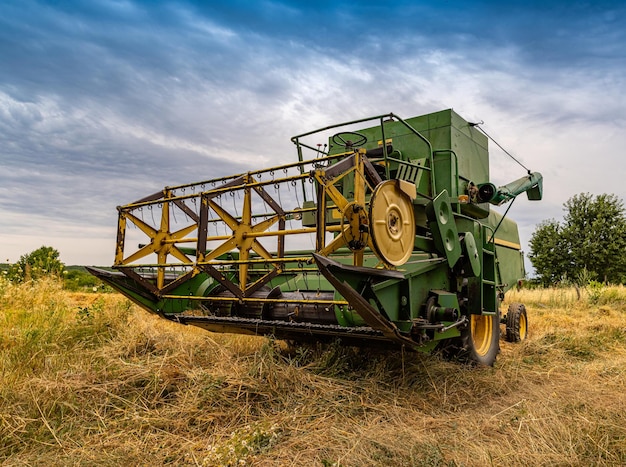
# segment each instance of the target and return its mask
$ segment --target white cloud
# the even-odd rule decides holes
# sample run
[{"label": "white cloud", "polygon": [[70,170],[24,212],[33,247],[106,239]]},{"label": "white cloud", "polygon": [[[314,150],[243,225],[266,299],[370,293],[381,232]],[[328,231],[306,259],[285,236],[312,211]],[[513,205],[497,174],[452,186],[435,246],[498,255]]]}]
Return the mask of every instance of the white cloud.
[{"label": "white cloud", "polygon": [[[63,240],[76,233],[76,245],[93,245],[79,248],[88,263],[110,264],[115,233],[109,237],[103,233],[115,228],[115,207],[167,186],[293,161],[297,158],[289,137],[330,124],[390,112],[406,117],[452,107],[469,121],[485,120],[484,128],[528,167],[545,175],[545,200],[539,204],[518,200],[510,215],[517,220],[527,241],[537,221],[562,216],[561,203],[580,191],[613,193],[626,199],[621,171],[626,99],[623,53],[615,41],[623,36],[623,9],[577,18],[576,28],[591,22],[595,36],[577,36],[567,22],[553,38],[551,27],[558,19],[545,14],[534,30],[527,29],[537,11],[525,7],[518,18],[506,16],[506,9],[480,11],[492,15],[472,17],[472,10],[454,11],[459,27],[453,30],[441,21],[442,11],[424,7],[402,10],[371,7],[382,27],[363,28],[372,22],[344,4],[342,15],[327,17],[328,23],[309,24],[337,6],[331,3],[313,11],[283,2],[269,2],[244,16],[234,16],[229,6],[202,9],[186,3],[166,3],[153,8],[122,1],[97,4],[98,18],[88,8],[71,11],[49,6],[39,12],[37,2],[26,3],[28,8],[6,7],[0,46],[7,65],[0,70],[0,255],[20,255],[41,245],[34,239],[49,235],[61,242],[63,255],[73,255],[71,241]],[[492,156],[493,181],[501,185],[522,175],[525,170],[494,149]],[[35,36],[29,37],[30,23],[38,25]],[[333,21],[343,21],[342,28],[333,28]],[[100,251],[112,251],[105,262]],[[424,23],[415,23],[413,13]]]}]

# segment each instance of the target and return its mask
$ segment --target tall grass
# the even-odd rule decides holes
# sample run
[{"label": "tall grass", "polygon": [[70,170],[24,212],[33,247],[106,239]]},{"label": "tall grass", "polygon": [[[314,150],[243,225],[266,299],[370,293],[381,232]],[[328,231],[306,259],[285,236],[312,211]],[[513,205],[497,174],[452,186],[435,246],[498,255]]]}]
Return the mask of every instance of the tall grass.
[{"label": "tall grass", "polygon": [[540,288],[512,290],[507,293],[506,302],[516,301],[543,308],[547,307],[556,308],[584,308],[595,305],[607,305],[618,308],[622,311],[626,309],[626,287],[622,285],[604,285],[593,280],[588,286],[579,288],[569,287]]},{"label": "tall grass", "polygon": [[591,304],[585,295],[579,300],[574,290],[541,290],[512,292],[506,300],[526,303],[529,312],[530,336],[518,345],[502,342],[502,351],[495,368],[475,368],[407,352],[377,352],[331,345],[290,348],[278,341],[254,337],[213,334],[167,322],[147,314],[116,294],[70,294],[53,280],[19,285],[0,282],[0,459],[7,465],[292,465],[347,466],[622,465],[626,463],[626,304],[624,288],[617,288],[609,300]]}]

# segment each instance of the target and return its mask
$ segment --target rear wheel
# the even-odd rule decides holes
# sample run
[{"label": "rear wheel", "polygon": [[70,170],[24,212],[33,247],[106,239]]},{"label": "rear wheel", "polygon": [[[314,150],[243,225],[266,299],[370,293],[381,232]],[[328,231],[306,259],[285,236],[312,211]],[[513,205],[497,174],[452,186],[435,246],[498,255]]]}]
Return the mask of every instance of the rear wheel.
[{"label": "rear wheel", "polygon": [[525,340],[527,336],[528,328],[527,312],[525,306],[520,303],[511,303],[509,306],[506,318],[506,334],[505,339],[509,342],[519,342]]}]

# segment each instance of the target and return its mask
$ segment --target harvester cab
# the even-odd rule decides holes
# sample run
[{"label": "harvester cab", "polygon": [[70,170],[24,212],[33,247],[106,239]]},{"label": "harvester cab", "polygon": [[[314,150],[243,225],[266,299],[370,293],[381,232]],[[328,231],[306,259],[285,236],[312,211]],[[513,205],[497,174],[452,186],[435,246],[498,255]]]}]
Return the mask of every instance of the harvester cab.
[{"label": "harvester cab", "polygon": [[296,341],[325,341],[339,339],[345,344],[398,346],[428,352],[441,348],[466,360],[491,365],[498,354],[501,321],[506,324],[506,338],[515,341],[523,339],[528,331],[525,306],[514,303],[501,319],[499,305],[502,295],[525,275],[517,225],[491,208],[526,192],[531,200],[542,199],[542,176],[534,172],[497,189],[490,181],[487,136],[450,109],[405,120],[391,114],[334,125],[292,137],[299,160],[290,164],[168,188],[120,208],[114,270],[89,269],[92,273],[146,309],[172,321],[199,326],[210,331],[268,335]]}]

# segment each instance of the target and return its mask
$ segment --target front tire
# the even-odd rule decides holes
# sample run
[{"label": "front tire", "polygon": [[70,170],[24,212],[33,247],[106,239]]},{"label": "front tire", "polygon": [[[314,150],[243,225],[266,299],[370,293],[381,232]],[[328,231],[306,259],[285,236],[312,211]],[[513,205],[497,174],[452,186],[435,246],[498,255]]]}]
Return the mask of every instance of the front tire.
[{"label": "front tire", "polygon": [[455,358],[466,363],[488,366],[493,366],[499,351],[500,328],[499,313],[492,315],[481,315],[471,314],[468,318],[468,324],[461,331],[461,336],[457,338],[452,339],[442,346],[443,354],[445,358]]},{"label": "front tire", "polygon": [[464,344],[467,354],[467,359],[472,362],[487,366],[493,366],[499,352],[499,341],[500,335],[499,318],[498,314],[491,315],[483,314],[481,315],[471,314],[469,326],[463,332]]}]

